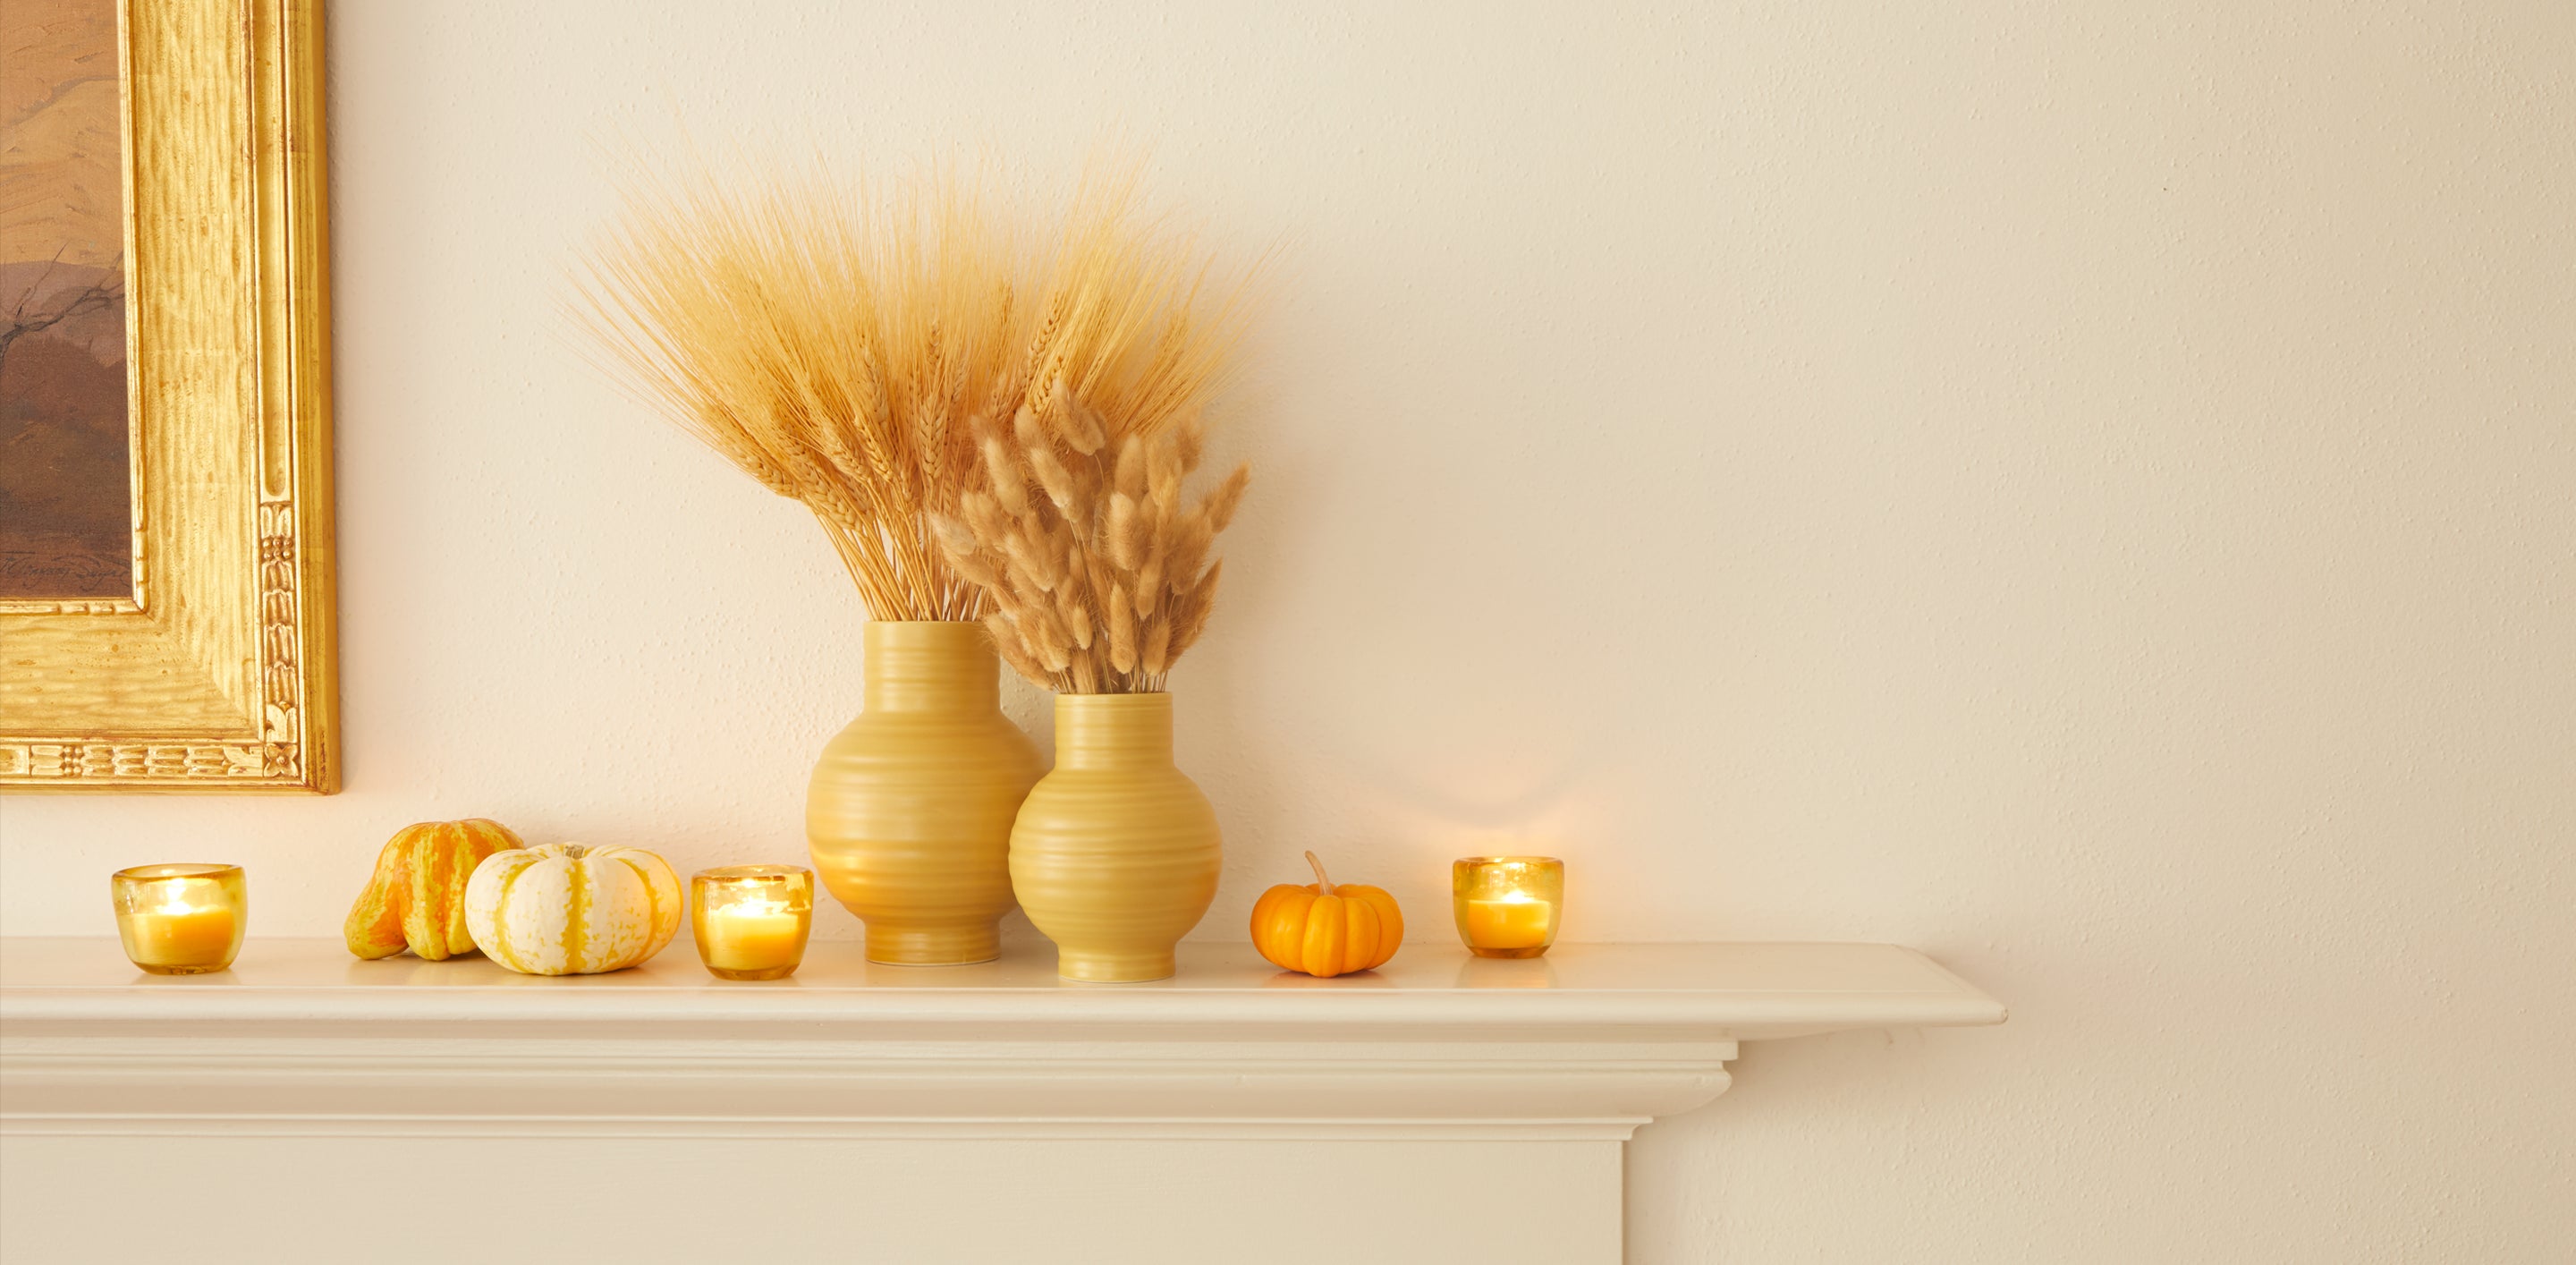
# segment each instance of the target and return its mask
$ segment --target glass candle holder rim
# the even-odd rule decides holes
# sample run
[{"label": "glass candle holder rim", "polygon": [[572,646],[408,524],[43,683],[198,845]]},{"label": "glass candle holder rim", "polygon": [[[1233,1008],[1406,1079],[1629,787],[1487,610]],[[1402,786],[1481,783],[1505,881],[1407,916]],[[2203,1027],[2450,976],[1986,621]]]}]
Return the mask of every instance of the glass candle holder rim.
[{"label": "glass candle holder rim", "polygon": [[801,876],[811,876],[810,868],[798,866],[767,864],[754,864],[716,867],[696,871],[691,879],[736,883],[793,883]]},{"label": "glass candle holder rim", "polygon": [[1459,858],[1453,865],[1539,864],[1563,865],[1562,860],[1554,857],[1535,855],[1490,855]]},{"label": "glass candle holder rim", "polygon": [[177,878],[193,878],[218,879],[228,874],[242,871],[239,864],[209,863],[163,863],[125,868],[114,872],[110,878],[139,882],[147,882]]}]

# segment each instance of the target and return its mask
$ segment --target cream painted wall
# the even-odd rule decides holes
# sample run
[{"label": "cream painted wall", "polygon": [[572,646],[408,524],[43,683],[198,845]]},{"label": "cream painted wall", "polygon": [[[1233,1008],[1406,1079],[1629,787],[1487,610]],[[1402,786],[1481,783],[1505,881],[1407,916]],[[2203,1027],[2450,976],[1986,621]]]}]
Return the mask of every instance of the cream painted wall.
[{"label": "cream painted wall", "polygon": [[598,142],[789,135],[857,164],[965,148],[1056,177],[1103,134],[1152,144],[1155,183],[1239,256],[1284,236],[1288,269],[1223,446],[1258,463],[1218,624],[1182,673],[1185,758],[1223,810],[1230,854],[1216,937],[1309,846],[1397,890],[1437,953],[1444,861],[1487,839],[1520,834],[1570,857],[1576,938],[1873,938],[1918,944],[2015,1005],[2008,1028],[1806,1040],[1751,1048],[1732,1094],[1632,1145],[1631,1250],[1636,1261],[2540,1261],[2576,1244],[2576,1094],[2563,1063],[2576,1038],[2576,245],[2576,9],[2561,3],[1504,5],[344,2],[331,37],[347,792],[332,799],[11,798],[0,811],[0,915],[9,934],[102,933],[110,867],[176,857],[247,862],[262,933],[330,935],[386,832],[419,817],[496,814],[535,835],[646,844],[684,866],[795,856],[805,764],[857,703],[859,607],[803,515],[625,404],[563,341],[549,299],[569,245],[608,209]]}]

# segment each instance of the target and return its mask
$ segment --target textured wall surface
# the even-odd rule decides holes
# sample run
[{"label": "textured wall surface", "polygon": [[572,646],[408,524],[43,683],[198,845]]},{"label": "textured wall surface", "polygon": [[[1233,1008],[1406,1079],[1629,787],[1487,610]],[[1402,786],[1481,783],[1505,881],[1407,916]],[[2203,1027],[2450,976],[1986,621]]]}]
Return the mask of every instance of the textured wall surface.
[{"label": "textured wall surface", "polygon": [[247,862],[260,932],[331,935],[387,832],[420,817],[493,814],[534,835],[653,846],[681,867],[794,857],[806,764],[858,701],[858,604],[807,518],[625,402],[565,339],[554,304],[567,251],[609,209],[602,146],[783,137],[858,165],[968,152],[1056,181],[1102,136],[1152,146],[1152,185],[1236,258],[1281,242],[1283,279],[1218,448],[1258,463],[1215,629],[1178,675],[1184,762],[1220,804],[1230,843],[1217,937],[1309,846],[1404,898],[1435,953],[1447,858],[1521,837],[1569,857],[1574,939],[1873,938],[1916,944],[2014,1004],[2007,1028],[1812,1039],[1749,1048],[1734,1092],[1632,1144],[1631,1255],[1638,1261],[2542,1260],[2574,1241],[2576,872],[2576,8],[2560,3],[1491,5],[345,2],[332,7],[347,793],[328,799],[13,798],[0,808],[0,910],[8,934],[103,933],[108,869],[167,858]]}]

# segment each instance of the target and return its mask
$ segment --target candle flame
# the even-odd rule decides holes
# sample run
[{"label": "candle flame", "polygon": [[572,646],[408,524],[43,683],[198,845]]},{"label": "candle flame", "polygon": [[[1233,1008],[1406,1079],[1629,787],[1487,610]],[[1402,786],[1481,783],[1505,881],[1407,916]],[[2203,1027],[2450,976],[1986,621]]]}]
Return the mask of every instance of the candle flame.
[{"label": "candle flame", "polygon": [[160,904],[157,912],[168,915],[184,915],[196,912],[196,907],[187,900],[188,884],[187,880],[174,878],[154,885],[159,889]]}]

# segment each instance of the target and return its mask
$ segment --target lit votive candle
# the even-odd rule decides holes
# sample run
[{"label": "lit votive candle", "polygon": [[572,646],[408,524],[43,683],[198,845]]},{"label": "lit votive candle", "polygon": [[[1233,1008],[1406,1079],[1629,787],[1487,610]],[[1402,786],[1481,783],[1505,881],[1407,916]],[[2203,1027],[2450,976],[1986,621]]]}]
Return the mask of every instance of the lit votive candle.
[{"label": "lit votive candle", "polygon": [[1544,954],[1560,929],[1563,888],[1563,862],[1547,857],[1506,856],[1461,859],[1453,863],[1453,901],[1456,924],[1466,946],[1478,957],[1527,958]]},{"label": "lit votive candle", "polygon": [[716,868],[699,872],[692,877],[692,927],[702,961],[710,972],[724,979],[763,980],[782,978],[797,970],[809,936],[812,904],[812,874],[800,867],[759,865]]},{"label": "lit votive candle", "polygon": [[208,864],[169,864],[129,868],[112,875],[112,898],[123,948],[131,962],[149,973],[177,975],[226,970],[237,956],[246,926],[246,882],[239,866]]}]

